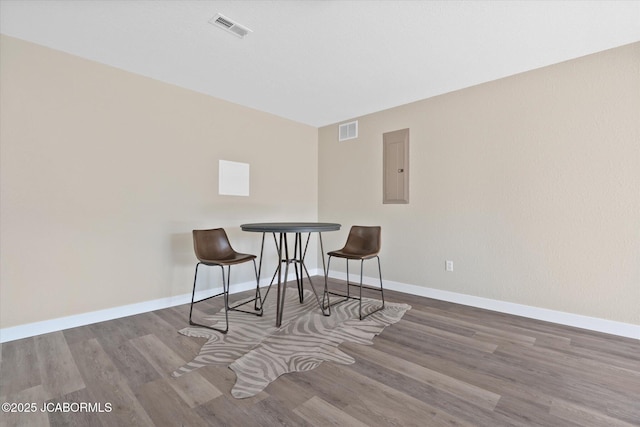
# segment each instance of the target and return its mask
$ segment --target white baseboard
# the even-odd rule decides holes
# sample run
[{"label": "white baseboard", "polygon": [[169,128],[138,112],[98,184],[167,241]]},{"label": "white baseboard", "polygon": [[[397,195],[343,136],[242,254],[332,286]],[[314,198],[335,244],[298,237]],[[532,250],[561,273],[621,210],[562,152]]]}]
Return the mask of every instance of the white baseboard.
[{"label": "white baseboard", "polygon": [[[191,293],[158,299],[75,315],[0,329],[0,343],[6,342],[38,335],[91,324],[143,313],[189,303],[191,302]],[[236,284],[231,284],[230,293],[235,293],[255,289],[255,281]],[[196,292],[195,299],[198,300],[222,292],[222,287]],[[268,280],[261,279],[261,287],[269,285]],[[290,275],[288,280],[295,280],[295,276]],[[188,321],[185,317],[185,327]]]},{"label": "white baseboard", "polygon": [[[636,325],[535,307],[479,297],[403,283],[384,280],[384,288],[409,294],[521,316],[630,338],[640,339],[640,325]],[[0,329],[0,343],[11,341],[43,334],[133,315],[190,303],[191,293],[164,298],[91,312]],[[232,285],[230,290],[232,294],[254,289],[256,282],[245,282]],[[196,300],[221,292],[221,288],[196,293]],[[379,278],[363,277],[363,283],[373,286],[379,286]],[[347,279],[345,273],[330,272],[329,277],[343,280]],[[322,269],[312,269],[308,272],[313,276],[322,275]],[[267,286],[270,279],[262,278],[260,286]],[[350,280],[358,282],[360,276],[350,275]],[[296,275],[290,274],[288,280],[294,280]],[[318,285],[324,285],[318,281]]]},{"label": "white baseboard", "polygon": [[[383,280],[384,288],[405,293],[489,310],[580,328],[629,338],[640,339],[640,325],[631,324],[586,316],[502,301],[485,298],[403,283]],[[379,286],[379,278],[363,277],[363,283],[372,286]],[[346,280],[346,273],[329,272],[329,277],[341,280]],[[350,280],[357,283],[360,279],[358,275],[350,274]]]}]

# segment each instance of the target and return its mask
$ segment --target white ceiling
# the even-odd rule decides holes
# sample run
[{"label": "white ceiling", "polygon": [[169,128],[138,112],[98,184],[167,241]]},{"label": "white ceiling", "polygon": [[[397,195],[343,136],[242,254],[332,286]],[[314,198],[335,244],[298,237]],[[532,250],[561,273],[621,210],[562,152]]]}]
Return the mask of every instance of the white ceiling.
[{"label": "white ceiling", "polygon": [[[20,1],[0,0],[0,32],[12,36],[317,127],[337,122],[640,40],[640,1],[312,1]],[[207,23],[218,12],[250,28],[254,32],[242,40]]]}]

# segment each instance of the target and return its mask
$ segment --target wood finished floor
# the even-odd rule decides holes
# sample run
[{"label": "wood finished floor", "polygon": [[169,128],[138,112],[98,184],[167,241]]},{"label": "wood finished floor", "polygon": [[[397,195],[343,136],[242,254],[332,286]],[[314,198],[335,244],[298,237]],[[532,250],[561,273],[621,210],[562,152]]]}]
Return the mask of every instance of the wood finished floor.
[{"label": "wood finished floor", "polygon": [[[226,367],[205,367],[174,380],[169,373],[195,356],[205,340],[181,336],[176,331],[186,326],[189,305],[176,307],[1,344],[0,375],[0,398],[1,402],[48,404],[88,403],[112,406],[111,412],[66,412],[0,413],[0,426],[309,426],[433,426],[448,425],[495,426],[640,426],[640,341],[597,333],[395,292],[386,291],[386,300],[409,303],[412,307],[399,322],[386,328],[374,341],[373,347],[346,343],[339,347],[357,360],[352,366],[325,363],[313,371],[283,375],[254,398],[238,400],[229,395],[236,375]],[[215,313],[222,307],[220,298],[199,305],[198,316]]]}]

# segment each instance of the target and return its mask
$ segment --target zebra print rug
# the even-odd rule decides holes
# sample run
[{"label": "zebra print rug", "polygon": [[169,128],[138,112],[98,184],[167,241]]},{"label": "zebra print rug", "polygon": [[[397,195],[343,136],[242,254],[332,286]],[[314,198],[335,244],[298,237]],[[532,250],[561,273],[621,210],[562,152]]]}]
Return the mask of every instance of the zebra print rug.
[{"label": "zebra print rug", "polygon": [[[237,380],[230,394],[237,398],[244,398],[256,395],[281,375],[286,373],[312,370],[325,361],[351,365],[356,360],[338,349],[339,344],[345,341],[371,346],[373,338],[387,326],[399,321],[410,306],[406,304],[385,302],[385,308],[360,321],[358,317],[358,300],[350,300],[332,307],[330,316],[323,316],[313,293],[308,290],[304,290],[304,302],[300,304],[296,290],[290,288],[286,294],[282,325],[279,329],[275,327],[275,292],[270,292],[264,304],[264,315],[260,317],[233,311],[229,312],[230,329],[227,335],[203,328],[188,327],[179,331],[182,335],[207,338],[198,355],[190,362],[175,370],[171,375],[178,377],[206,365],[228,365],[236,374]],[[363,314],[372,311],[381,305],[380,301],[372,299],[362,299]],[[224,310],[205,318],[206,324],[224,324]]]}]

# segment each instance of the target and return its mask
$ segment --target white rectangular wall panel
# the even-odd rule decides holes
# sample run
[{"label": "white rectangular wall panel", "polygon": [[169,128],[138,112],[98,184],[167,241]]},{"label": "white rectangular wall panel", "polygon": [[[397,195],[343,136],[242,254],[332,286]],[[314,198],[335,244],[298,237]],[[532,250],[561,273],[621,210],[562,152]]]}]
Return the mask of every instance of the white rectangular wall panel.
[{"label": "white rectangular wall panel", "polygon": [[219,160],[219,195],[245,196],[249,196],[250,184],[250,165],[246,163],[234,162],[233,161]]}]

